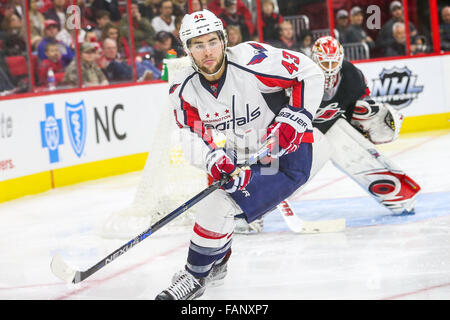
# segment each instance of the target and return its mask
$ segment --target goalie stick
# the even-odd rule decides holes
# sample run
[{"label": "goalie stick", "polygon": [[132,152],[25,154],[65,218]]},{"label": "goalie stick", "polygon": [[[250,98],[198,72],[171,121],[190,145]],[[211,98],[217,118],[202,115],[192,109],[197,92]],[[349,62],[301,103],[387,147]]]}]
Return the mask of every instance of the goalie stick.
[{"label": "goalie stick", "polygon": [[306,221],[301,219],[295,214],[287,200],[283,200],[277,207],[290,230],[296,233],[307,234],[319,233],[340,232],[344,230],[346,226],[346,222],[344,218],[340,219],[319,221]]},{"label": "goalie stick", "polygon": [[[195,196],[161,219],[137,236],[123,245],[91,267],[83,271],[72,269],[57,253],[53,258],[50,265],[52,271],[55,276],[68,283],[79,283],[98,271],[128,251],[136,245],[144,240],[159,229],[170,222],[216,190],[230,181],[239,171],[239,166],[233,174],[229,177],[216,181]],[[273,142],[272,139],[268,139],[260,151],[250,157],[245,165],[248,166],[254,164],[259,160],[269,155],[270,153],[270,146]]]}]

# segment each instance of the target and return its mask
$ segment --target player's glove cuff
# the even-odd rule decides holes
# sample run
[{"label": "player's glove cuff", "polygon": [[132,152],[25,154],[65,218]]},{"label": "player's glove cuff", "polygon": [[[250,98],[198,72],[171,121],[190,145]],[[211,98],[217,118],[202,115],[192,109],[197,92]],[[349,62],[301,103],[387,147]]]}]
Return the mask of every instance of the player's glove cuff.
[{"label": "player's glove cuff", "polygon": [[214,180],[220,180],[223,174],[228,175],[235,171],[236,167],[233,160],[228,156],[223,148],[217,148],[208,153],[205,160],[207,172],[212,176]]},{"label": "player's glove cuff", "polygon": [[286,107],[282,108],[272,125],[268,127],[267,132],[266,139],[276,137],[279,145],[274,144],[272,149],[271,156],[273,158],[277,158],[285,154],[295,152],[299,147],[300,143],[304,142],[311,143],[313,142],[313,138],[312,115],[303,108],[295,108],[287,105]]},{"label": "player's glove cuff", "polygon": [[229,193],[233,193],[239,190],[243,190],[250,182],[252,178],[252,171],[250,167],[248,166],[244,166],[239,168],[239,173],[238,175],[233,177],[233,179],[223,186],[222,189]]}]

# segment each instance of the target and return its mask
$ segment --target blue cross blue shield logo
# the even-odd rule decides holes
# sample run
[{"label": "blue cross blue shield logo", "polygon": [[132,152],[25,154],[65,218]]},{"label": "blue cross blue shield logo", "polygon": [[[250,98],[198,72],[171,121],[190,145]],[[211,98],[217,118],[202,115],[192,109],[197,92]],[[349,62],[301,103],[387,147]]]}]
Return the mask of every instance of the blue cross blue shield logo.
[{"label": "blue cross blue shield logo", "polygon": [[66,120],[66,125],[68,133],[69,138],[74,151],[78,157],[81,157],[85,146],[86,138],[86,130],[87,132],[86,123],[86,110],[83,99],[77,104],[73,105],[66,102],[65,106]]},{"label": "blue cross blue shield logo", "polygon": [[64,143],[63,137],[62,120],[55,117],[54,107],[54,103],[46,103],[45,106],[45,110],[46,116],[45,120],[40,122],[41,139],[42,147],[44,148],[48,148],[49,153],[50,163],[59,162],[59,153],[58,149],[59,145]]}]

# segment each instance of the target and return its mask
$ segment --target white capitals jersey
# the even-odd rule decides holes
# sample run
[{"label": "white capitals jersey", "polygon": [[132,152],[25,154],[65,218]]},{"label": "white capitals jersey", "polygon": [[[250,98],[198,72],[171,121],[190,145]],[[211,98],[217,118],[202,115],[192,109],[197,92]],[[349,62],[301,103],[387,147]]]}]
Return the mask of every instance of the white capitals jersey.
[{"label": "white capitals jersey", "polygon": [[246,155],[255,153],[261,146],[261,141],[268,127],[282,108],[288,103],[294,107],[303,108],[313,116],[321,103],[324,87],[324,75],[318,66],[308,57],[298,52],[275,48],[269,45],[255,42],[246,42],[227,49],[226,71],[216,83],[209,82],[191,67],[187,67],[178,71],[171,80],[170,99],[178,126],[192,137],[191,142],[183,143],[184,147],[188,146],[192,149],[189,154],[195,154],[194,159],[190,159],[190,163],[204,168],[204,160],[207,153],[216,147],[212,137],[216,131],[225,135],[227,149],[232,148],[237,153],[238,163],[245,161]]}]

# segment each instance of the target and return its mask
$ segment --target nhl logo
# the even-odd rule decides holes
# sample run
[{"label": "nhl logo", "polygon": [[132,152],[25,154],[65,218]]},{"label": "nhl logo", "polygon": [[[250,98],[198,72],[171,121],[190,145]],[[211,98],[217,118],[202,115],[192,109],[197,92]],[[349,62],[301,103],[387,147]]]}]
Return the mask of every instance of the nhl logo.
[{"label": "nhl logo", "polygon": [[413,100],[418,98],[418,95],[422,92],[424,87],[420,85],[416,85],[417,79],[417,75],[413,75],[411,71],[406,67],[399,68],[394,66],[392,69],[383,69],[378,79],[373,79],[373,86],[371,97],[378,102],[388,103],[396,109],[398,110],[409,106]]}]

